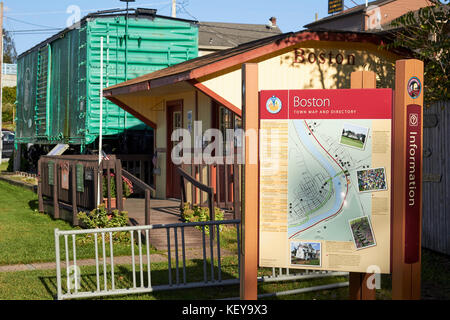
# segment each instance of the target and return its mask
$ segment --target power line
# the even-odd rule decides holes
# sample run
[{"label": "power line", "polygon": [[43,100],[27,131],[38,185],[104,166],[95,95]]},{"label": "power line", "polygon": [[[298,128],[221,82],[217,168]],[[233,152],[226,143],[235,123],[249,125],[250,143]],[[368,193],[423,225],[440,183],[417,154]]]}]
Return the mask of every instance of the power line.
[{"label": "power line", "polygon": [[[42,15],[63,14],[67,14],[67,11],[44,11],[42,12],[29,12],[13,13],[9,13],[8,16],[21,16],[38,15]],[[162,5],[171,4],[171,1],[164,1],[160,2],[150,2],[140,3],[139,6],[145,6],[149,5],[156,6]],[[82,12],[90,12],[101,11],[110,9],[112,8],[96,8],[92,9],[86,9],[80,11]]]},{"label": "power line", "polygon": [[6,17],[6,18],[17,22],[33,26],[41,27],[45,28],[58,29],[63,29],[61,28],[52,27],[44,25],[36,24],[21,20],[7,16]]},{"label": "power line", "polygon": [[14,33],[14,36],[27,35],[44,35],[53,34],[54,32],[49,31],[47,32],[37,32],[21,33]]},{"label": "power line", "polygon": [[183,1],[176,6],[179,7],[189,16],[195,20],[199,21],[198,20],[197,17],[193,16],[186,8],[189,4],[189,0],[185,0]]},{"label": "power line", "polygon": [[52,28],[48,28],[46,29],[36,29],[20,30],[8,31],[8,33],[12,33],[14,34],[19,33],[40,32],[52,32],[62,30],[60,29]]},{"label": "power line", "polygon": [[359,6],[361,5],[352,0],[349,0],[357,6]]}]

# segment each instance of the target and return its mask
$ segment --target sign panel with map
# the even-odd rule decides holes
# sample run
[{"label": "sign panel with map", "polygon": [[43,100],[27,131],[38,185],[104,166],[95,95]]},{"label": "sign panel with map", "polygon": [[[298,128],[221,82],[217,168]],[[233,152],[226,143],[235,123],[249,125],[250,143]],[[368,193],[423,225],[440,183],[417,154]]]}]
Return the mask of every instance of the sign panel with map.
[{"label": "sign panel with map", "polygon": [[390,273],[390,213],[392,89],[338,89],[334,90],[269,90],[260,92],[260,230],[260,267],[273,267],[298,268],[357,272],[365,272],[371,267],[381,273]]}]

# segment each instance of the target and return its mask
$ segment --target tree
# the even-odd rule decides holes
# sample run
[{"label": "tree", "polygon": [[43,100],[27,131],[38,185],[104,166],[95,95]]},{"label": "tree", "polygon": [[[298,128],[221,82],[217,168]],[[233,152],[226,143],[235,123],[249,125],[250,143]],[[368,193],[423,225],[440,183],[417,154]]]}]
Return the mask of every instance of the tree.
[{"label": "tree", "polygon": [[4,87],[3,90],[2,102],[3,104],[2,112],[3,116],[3,127],[12,130],[10,129],[14,130],[13,123],[14,119],[13,119],[15,111],[16,91],[16,87]]},{"label": "tree", "polygon": [[3,63],[10,63],[12,64],[17,62],[17,52],[16,50],[14,41],[9,32],[4,29],[3,30],[3,36],[4,34],[3,43],[4,52],[3,57]]},{"label": "tree", "polygon": [[424,61],[424,100],[426,105],[438,101],[450,100],[450,95],[449,91],[450,83],[450,49],[449,6],[439,3],[439,1],[434,1],[432,6],[422,8],[417,11],[408,13],[392,21],[390,25],[394,28],[390,32],[393,37],[393,43],[387,47],[403,47],[411,50],[415,58]]}]

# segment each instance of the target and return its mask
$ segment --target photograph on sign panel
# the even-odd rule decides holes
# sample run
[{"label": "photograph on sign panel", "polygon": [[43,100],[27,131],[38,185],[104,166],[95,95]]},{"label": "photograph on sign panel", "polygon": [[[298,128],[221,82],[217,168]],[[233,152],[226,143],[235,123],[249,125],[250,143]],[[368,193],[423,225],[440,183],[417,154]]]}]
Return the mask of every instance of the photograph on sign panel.
[{"label": "photograph on sign panel", "polygon": [[321,242],[308,242],[292,241],[291,244],[290,249],[291,265],[300,265],[316,267],[321,267]]},{"label": "photograph on sign panel", "polygon": [[366,143],[368,135],[369,128],[359,126],[354,124],[348,123],[344,123],[340,139],[340,144],[362,150],[364,150]]},{"label": "photograph on sign panel", "polygon": [[365,192],[382,191],[387,190],[387,184],[386,179],[385,168],[371,168],[364,170],[358,170],[357,172],[358,188],[359,192]]},{"label": "photograph on sign panel", "polygon": [[366,248],[371,247],[376,245],[375,239],[370,220],[368,216],[357,218],[349,221],[351,231],[355,245],[357,250]]}]

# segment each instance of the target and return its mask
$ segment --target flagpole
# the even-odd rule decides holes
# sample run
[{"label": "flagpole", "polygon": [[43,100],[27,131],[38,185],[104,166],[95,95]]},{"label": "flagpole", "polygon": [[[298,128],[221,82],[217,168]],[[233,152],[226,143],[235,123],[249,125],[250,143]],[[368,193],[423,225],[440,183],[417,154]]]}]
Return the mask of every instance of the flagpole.
[{"label": "flagpole", "polygon": [[98,161],[99,165],[98,188],[97,206],[99,206],[101,202],[100,196],[101,197],[100,191],[102,186],[100,185],[101,181],[101,175],[103,174],[103,170],[100,169],[100,167],[102,159],[102,141],[103,137],[102,133],[103,125],[103,37],[101,37],[100,42],[100,115],[99,138],[99,150]]}]

